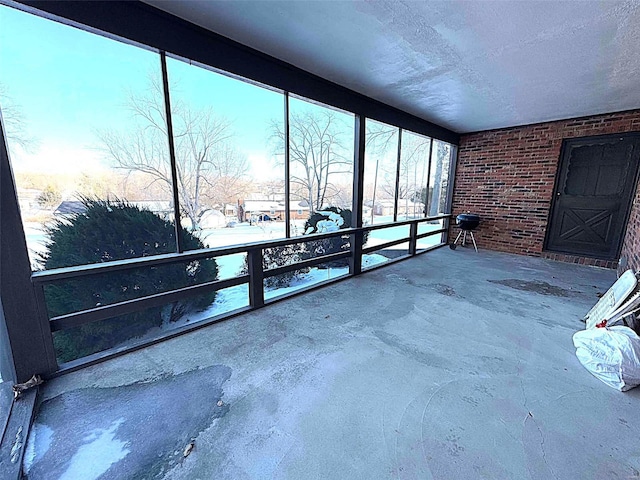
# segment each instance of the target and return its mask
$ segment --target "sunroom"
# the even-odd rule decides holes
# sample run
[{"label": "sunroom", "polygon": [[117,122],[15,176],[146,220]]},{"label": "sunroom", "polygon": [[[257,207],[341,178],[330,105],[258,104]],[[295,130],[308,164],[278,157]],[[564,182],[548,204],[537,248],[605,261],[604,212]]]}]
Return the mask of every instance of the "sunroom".
[{"label": "sunroom", "polygon": [[[637,186],[640,138],[640,92],[631,79],[637,70],[638,5],[622,2],[607,4],[405,4],[386,2],[0,2],[0,106],[2,114],[0,272],[3,436],[0,472],[11,478],[476,478],[597,478],[638,474],[640,463],[627,444],[585,463],[583,450],[562,447],[564,435],[574,439],[596,400],[608,406],[616,425],[590,424],[600,437],[631,438],[640,428],[630,413],[638,405],[635,393],[620,397],[595,383],[573,358],[569,332],[583,328],[578,320],[615,280],[615,270],[639,269]],[[456,214],[474,212],[482,218],[474,236],[480,250],[445,248],[457,236]],[[13,398],[12,386],[32,380],[35,385]],[[594,437],[591,431],[576,443],[586,446]],[[493,447],[483,445],[483,431],[493,438]]]}]

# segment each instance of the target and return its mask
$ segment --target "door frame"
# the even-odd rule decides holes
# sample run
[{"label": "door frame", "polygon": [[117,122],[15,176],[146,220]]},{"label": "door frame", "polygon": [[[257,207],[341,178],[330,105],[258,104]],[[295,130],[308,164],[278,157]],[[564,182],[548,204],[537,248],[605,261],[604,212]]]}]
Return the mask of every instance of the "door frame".
[{"label": "door frame", "polygon": [[545,235],[543,245],[543,252],[558,253],[580,257],[591,258],[606,260],[614,260],[619,259],[627,230],[629,218],[634,199],[637,193],[638,186],[640,175],[640,166],[636,169],[635,176],[633,183],[632,193],[627,203],[624,215],[624,223],[614,258],[602,255],[593,254],[588,256],[561,250],[548,248],[550,233],[550,224],[552,220],[557,201],[557,194],[560,184],[564,157],[570,145],[578,144],[584,146],[600,144],[604,140],[616,138],[627,139],[637,139],[640,143],[640,130],[620,133],[606,134],[582,137],[573,137],[563,138],[556,170],[554,184],[545,230]]}]

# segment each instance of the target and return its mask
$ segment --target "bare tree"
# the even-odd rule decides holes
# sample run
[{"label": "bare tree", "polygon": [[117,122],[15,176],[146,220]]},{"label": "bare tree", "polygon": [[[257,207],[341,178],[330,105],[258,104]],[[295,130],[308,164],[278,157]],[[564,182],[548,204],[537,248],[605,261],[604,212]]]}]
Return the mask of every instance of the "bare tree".
[{"label": "bare tree", "polygon": [[434,180],[432,189],[433,189],[430,201],[429,210],[429,215],[434,216],[441,212],[445,212],[445,204],[447,199],[448,181],[449,181],[448,174],[450,158],[451,154],[450,145],[441,141],[434,141],[434,147],[436,151],[435,165],[431,167],[436,170],[433,175]]},{"label": "bare tree", "polygon": [[[371,222],[374,223],[374,216],[376,208],[376,199],[378,188],[378,180],[380,173],[387,180],[381,185],[383,190],[392,197],[395,195],[395,173],[396,166],[395,162],[390,166],[384,164],[384,157],[388,154],[389,150],[394,144],[397,145],[397,140],[398,128],[376,122],[366,122],[366,135],[365,150],[370,158],[375,158],[375,165],[374,180],[372,192],[371,217]],[[384,188],[390,184],[389,179],[393,178],[392,189]]]},{"label": "bare tree", "polygon": [[[229,144],[233,135],[230,121],[216,114],[211,107],[198,108],[181,101],[173,101],[172,116],[176,162],[176,177],[182,214],[189,218],[194,229],[199,228],[199,223],[208,206],[204,201],[213,197],[226,201],[248,171],[249,166],[246,158]],[[162,85],[156,77],[150,76],[148,93],[144,95],[130,93],[125,104],[137,121],[135,127],[126,132],[111,130],[99,132],[99,136],[104,149],[116,167],[132,172],[143,172],[149,176],[151,184],[159,182],[165,186],[167,192],[171,192],[172,178],[168,149],[168,138]]]},{"label": "bare tree", "polygon": [[429,150],[431,139],[417,135],[411,134],[407,134],[402,136],[402,145],[400,159],[400,169],[399,198],[404,200],[405,204],[405,214],[409,215],[409,201],[413,201],[413,216],[420,214],[424,214],[424,207],[418,210],[417,207],[417,202],[421,201],[420,196],[420,192],[422,188],[428,180],[426,176],[430,159],[429,158]]},{"label": "bare tree", "polygon": [[219,150],[215,163],[214,176],[214,181],[207,182],[209,187],[205,193],[205,197],[209,199],[213,204],[235,203],[240,198],[245,196],[250,189],[251,183],[247,173],[250,167],[246,156],[228,142],[224,142]]},{"label": "bare tree", "polygon": [[2,114],[2,122],[7,136],[8,144],[18,145],[25,150],[31,149],[34,146],[35,140],[29,136],[26,122],[21,106],[15,103],[13,99],[9,94],[7,87],[0,83],[0,111]]},{"label": "bare tree", "polygon": [[[311,212],[316,211],[339,197],[339,185],[331,180],[343,174],[352,172],[353,159],[345,155],[346,150],[343,143],[346,130],[345,126],[339,119],[335,112],[329,110],[321,112],[310,110],[290,114],[290,129],[289,139],[290,145],[290,180],[292,185],[291,192],[292,196],[307,201]],[[284,144],[285,135],[283,127],[280,123],[272,122],[272,137],[280,147]]]}]

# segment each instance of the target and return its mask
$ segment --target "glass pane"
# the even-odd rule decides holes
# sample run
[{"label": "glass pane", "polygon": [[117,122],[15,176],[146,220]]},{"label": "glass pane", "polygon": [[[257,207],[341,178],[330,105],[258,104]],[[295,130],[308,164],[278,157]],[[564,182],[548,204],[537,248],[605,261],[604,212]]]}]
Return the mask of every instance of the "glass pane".
[{"label": "glass pane", "polygon": [[363,220],[364,224],[375,224],[392,222],[394,217],[398,151],[398,145],[399,129],[382,123],[367,119],[366,124],[364,190]]},{"label": "glass pane", "polygon": [[[309,226],[306,222],[313,213],[320,210],[327,211],[348,210],[350,215],[352,204],[354,149],[354,115],[296,98],[290,98],[289,110],[290,174],[291,236],[306,234]],[[346,224],[343,228],[351,226]]]},{"label": "glass pane", "polygon": [[[433,145],[431,159],[431,167],[429,189],[428,216],[438,216],[436,215],[450,212],[445,212],[446,208],[447,194],[449,186],[449,172],[452,149],[451,145],[445,142],[434,140]],[[437,224],[443,225],[444,220],[440,219]]]},{"label": "glass pane", "polygon": [[418,235],[435,231],[443,228],[441,224],[441,221],[437,220],[428,220],[430,221],[425,221],[418,224],[418,228],[417,231]]},{"label": "glass pane", "polygon": [[171,90],[172,112],[177,167],[180,172],[179,188],[182,224],[200,238],[207,247],[217,247],[285,237],[284,170],[284,141],[283,130],[284,96],[279,93],[178,60],[169,58],[167,64]]},{"label": "glass pane", "polygon": [[207,294],[191,297],[182,301],[112,318],[90,323],[77,327],[52,333],[58,362],[62,363],[84,357],[107,349],[130,346],[135,343],[155,338],[166,332],[244,307],[248,306],[248,288],[247,283]]},{"label": "glass pane", "polygon": [[[25,232],[34,269],[95,263],[115,259],[89,250],[94,239],[118,241],[124,236],[153,246],[147,249],[122,253],[122,258],[175,251],[175,234],[172,217],[171,181],[159,55],[154,53],[9,8],[0,5],[0,107],[8,126],[8,146],[16,182]],[[128,221],[124,222],[122,212],[108,212],[109,202],[119,205],[124,203],[141,211],[150,212],[163,221],[154,224],[154,235],[145,235],[144,222],[149,221],[148,215],[127,211]],[[107,207],[88,215],[89,202]],[[58,258],[54,263],[46,259],[54,246]],[[55,229],[64,229],[64,233],[54,236]],[[119,225],[121,230],[111,230],[112,225]]]},{"label": "glass pane", "polygon": [[269,300],[284,295],[293,293],[302,289],[307,288],[325,281],[334,279],[345,276],[349,274],[349,270],[348,266],[337,265],[335,262],[331,262],[313,267],[296,271],[265,278],[264,283],[265,293],[264,291],[265,300]]},{"label": "glass pane", "polygon": [[[410,230],[409,225],[402,225],[400,226],[392,227],[375,230],[369,232],[364,241],[364,246],[369,247],[383,244],[394,240],[398,240],[404,238],[408,238]],[[398,246],[394,246],[390,249],[401,248]]]},{"label": "glass pane", "polygon": [[403,256],[408,255],[409,249],[409,241],[401,244],[391,247],[375,251],[367,254],[363,254],[362,259],[362,267],[364,271],[375,266]]},{"label": "glass pane", "polygon": [[438,245],[442,244],[444,239],[444,233],[440,233],[427,237],[418,240],[416,245],[416,249],[418,252],[432,247]]},{"label": "glass pane", "polygon": [[102,273],[76,279],[65,280],[46,285],[44,289],[49,315],[53,317],[96,307],[103,306],[209,282],[237,277],[243,272],[246,254],[242,253],[220,257],[179,262],[151,267],[143,267],[114,272]]},{"label": "glass pane", "polygon": [[428,192],[427,183],[429,152],[432,139],[403,130],[402,134],[400,164],[400,174],[398,208],[398,220],[421,218],[425,216],[426,210],[425,206]]}]

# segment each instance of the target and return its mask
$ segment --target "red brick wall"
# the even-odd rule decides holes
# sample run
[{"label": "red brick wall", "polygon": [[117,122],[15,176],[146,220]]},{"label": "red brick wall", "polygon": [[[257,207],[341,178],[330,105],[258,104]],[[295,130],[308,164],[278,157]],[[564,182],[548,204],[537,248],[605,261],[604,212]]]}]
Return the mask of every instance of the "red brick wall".
[{"label": "red brick wall", "polygon": [[626,259],[626,265],[621,265],[620,272],[629,268],[630,268],[637,272],[640,268],[640,185],[636,191],[629,219],[621,253],[621,258]]},{"label": "red brick wall", "polygon": [[[468,211],[479,214],[482,220],[476,235],[478,247],[533,256],[543,256],[543,245],[561,147],[562,139],[634,131],[640,131],[640,110],[624,112],[467,134],[462,136],[457,163],[452,210],[454,215]],[[635,261],[639,262],[638,251],[640,244],[640,204],[631,212],[635,222],[629,226],[625,252],[633,248]],[[558,260],[612,267],[604,262],[576,257],[564,258],[552,256]],[[451,234],[457,234],[457,228],[453,227]]]}]

